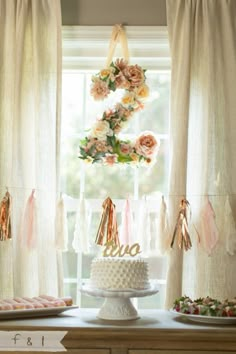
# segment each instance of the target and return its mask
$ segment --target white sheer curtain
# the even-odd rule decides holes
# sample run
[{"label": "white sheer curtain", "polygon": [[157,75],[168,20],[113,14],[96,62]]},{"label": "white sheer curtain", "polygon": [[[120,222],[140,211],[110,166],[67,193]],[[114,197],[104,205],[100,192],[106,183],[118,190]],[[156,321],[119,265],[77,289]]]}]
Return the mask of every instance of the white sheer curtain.
[{"label": "white sheer curtain", "polygon": [[[12,197],[12,239],[0,242],[0,298],[16,296],[34,296],[40,293],[58,294],[58,277],[57,256],[54,244],[54,224],[57,184],[57,177],[59,150],[59,146],[61,71],[61,13],[59,0],[0,0],[0,197],[4,195],[7,187]],[[23,222],[24,209],[33,188],[35,191],[36,212],[33,218],[35,224],[34,235],[36,241],[33,247],[22,241],[26,238],[27,231]]]},{"label": "white sheer curtain", "polygon": [[[174,299],[185,294],[194,298],[208,295],[222,299],[234,297],[236,293],[236,232],[235,228],[236,210],[236,103],[235,95],[236,71],[236,0],[231,0],[167,0],[167,18],[172,60],[171,129],[170,137],[171,147],[170,200],[170,218],[173,230],[178,210],[179,203],[182,197],[187,197],[192,209],[192,217],[190,229],[194,246],[187,252],[180,251],[176,245],[169,255],[169,268],[168,273],[166,306],[170,307],[173,303]],[[209,256],[205,247],[206,239],[210,237],[213,229],[208,227],[214,220],[208,216],[206,224],[202,227],[204,204],[209,199],[215,213],[215,221],[218,232],[219,238],[212,252]],[[199,232],[200,238],[199,244],[193,223]]]}]

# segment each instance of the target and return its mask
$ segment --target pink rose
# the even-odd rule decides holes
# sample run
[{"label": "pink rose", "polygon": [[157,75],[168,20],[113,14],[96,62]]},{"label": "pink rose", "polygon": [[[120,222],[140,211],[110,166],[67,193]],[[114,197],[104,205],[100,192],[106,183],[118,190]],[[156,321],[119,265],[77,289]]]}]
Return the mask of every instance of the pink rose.
[{"label": "pink rose", "polygon": [[108,96],[110,92],[109,88],[106,82],[102,81],[98,79],[95,79],[94,83],[93,81],[93,85],[90,92],[92,96],[93,96],[95,100],[102,100]]},{"label": "pink rose", "polygon": [[97,140],[95,144],[97,152],[106,152],[108,149],[106,142],[106,141]]},{"label": "pink rose", "polygon": [[131,87],[135,87],[140,86],[144,83],[145,79],[144,71],[143,71],[141,67],[136,64],[137,65],[131,65],[126,68],[123,72],[126,77],[130,82]]},{"label": "pink rose", "polygon": [[115,154],[106,154],[104,158],[103,159],[104,163],[111,166],[115,164],[117,161],[117,156],[119,155]]},{"label": "pink rose", "polygon": [[118,58],[115,63],[115,65],[120,71],[124,71],[124,69],[126,69],[128,65],[128,62],[122,58],[120,59]]},{"label": "pink rose", "polygon": [[121,143],[120,146],[120,150],[122,154],[127,154],[131,153],[132,149],[132,148],[130,144]]},{"label": "pink rose", "polygon": [[116,87],[122,89],[127,89],[127,91],[130,87],[130,83],[121,71],[117,76],[116,74],[115,81]]},{"label": "pink rose", "polygon": [[135,149],[137,153],[144,156],[145,157],[149,157],[157,153],[159,145],[159,143],[156,139],[152,132],[146,131],[140,135],[136,141],[135,145]]}]

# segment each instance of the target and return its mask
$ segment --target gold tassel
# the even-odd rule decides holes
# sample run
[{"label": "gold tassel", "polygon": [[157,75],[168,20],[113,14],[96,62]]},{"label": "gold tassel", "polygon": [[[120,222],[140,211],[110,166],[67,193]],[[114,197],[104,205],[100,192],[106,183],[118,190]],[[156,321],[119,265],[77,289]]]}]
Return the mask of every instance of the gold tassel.
[{"label": "gold tassel", "polygon": [[11,213],[11,197],[8,191],[7,191],[5,195],[0,204],[0,241],[5,241],[12,238],[11,231],[11,217],[10,219]]},{"label": "gold tassel", "polygon": [[188,215],[190,212],[190,205],[189,203],[186,199],[182,199],[181,201],[179,213],[177,219],[176,225],[174,231],[171,243],[171,247],[172,249],[175,241],[175,238],[177,238],[177,244],[179,248],[180,249],[184,249],[185,251],[189,250],[192,246],[192,245],[189,232],[188,223]]},{"label": "gold tassel", "polygon": [[114,244],[119,246],[118,229],[117,223],[115,206],[110,198],[108,197],[103,203],[103,212],[100,223],[95,242],[99,245],[105,245],[106,243],[111,242]]}]

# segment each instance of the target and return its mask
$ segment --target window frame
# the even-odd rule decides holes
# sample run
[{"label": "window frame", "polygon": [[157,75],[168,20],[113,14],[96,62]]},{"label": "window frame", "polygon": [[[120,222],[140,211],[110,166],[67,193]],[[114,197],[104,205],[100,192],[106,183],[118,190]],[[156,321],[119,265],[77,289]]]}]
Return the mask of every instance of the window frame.
[{"label": "window frame", "polygon": [[[63,72],[70,72],[84,70],[88,71],[104,67],[108,50],[109,43],[113,26],[62,26],[62,41],[63,57],[62,68]],[[166,26],[127,26],[125,28],[128,40],[128,44],[130,57],[130,63],[136,64],[137,63],[148,70],[153,70],[163,72],[170,72],[171,66],[170,53],[168,39],[168,32]],[[79,291],[80,285],[78,279],[82,272],[80,268],[81,264],[81,253],[77,254],[77,279],[71,278],[64,278],[64,284],[73,283],[77,284],[77,302],[80,306],[80,295]],[[65,195],[66,208],[68,212],[76,212],[79,200]],[[100,212],[102,201],[97,199],[91,200],[92,212]],[[124,200],[115,199],[114,201],[116,205],[117,212],[121,211]],[[115,52],[115,57],[123,57],[119,43]],[[137,182],[134,181],[134,195],[137,199],[138,195],[137,188]],[[155,201],[151,201],[153,205],[153,210],[156,209]],[[138,169],[136,172],[136,180],[138,180]],[[160,279],[160,284],[164,283]]]}]

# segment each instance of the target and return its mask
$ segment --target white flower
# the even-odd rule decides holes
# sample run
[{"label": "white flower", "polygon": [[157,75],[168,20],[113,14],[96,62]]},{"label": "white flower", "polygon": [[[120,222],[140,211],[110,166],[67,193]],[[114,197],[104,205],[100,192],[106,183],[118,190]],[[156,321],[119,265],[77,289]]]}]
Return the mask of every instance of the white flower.
[{"label": "white flower", "polygon": [[108,122],[103,120],[98,120],[91,129],[90,136],[99,140],[105,140],[107,136],[112,135],[112,133]]}]

